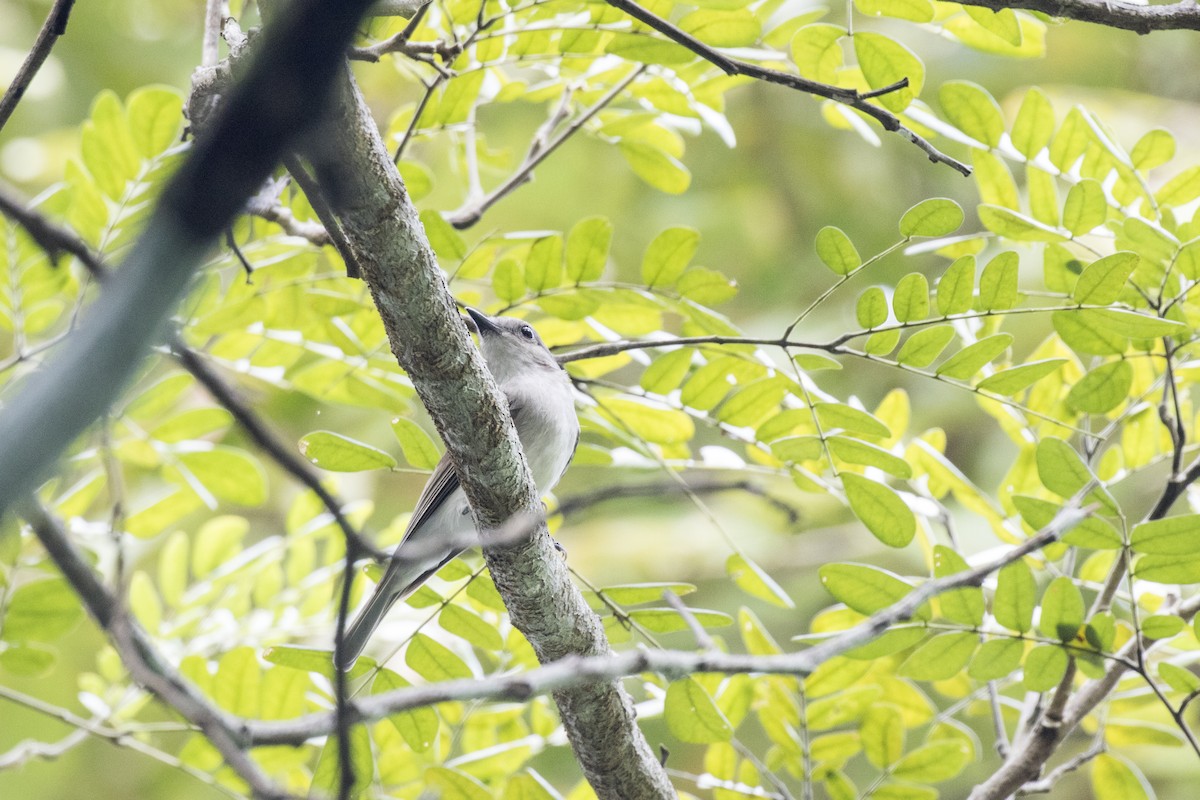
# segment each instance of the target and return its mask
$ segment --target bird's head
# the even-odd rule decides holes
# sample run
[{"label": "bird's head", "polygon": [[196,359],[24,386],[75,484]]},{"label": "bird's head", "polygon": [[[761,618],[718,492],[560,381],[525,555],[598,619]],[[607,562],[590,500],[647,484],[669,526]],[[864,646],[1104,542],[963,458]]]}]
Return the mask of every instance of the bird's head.
[{"label": "bird's head", "polygon": [[467,308],[470,325],[479,335],[482,353],[495,380],[502,384],[514,378],[546,371],[554,374],[562,368],[530,324],[520,319],[500,316],[491,317],[473,308]]}]

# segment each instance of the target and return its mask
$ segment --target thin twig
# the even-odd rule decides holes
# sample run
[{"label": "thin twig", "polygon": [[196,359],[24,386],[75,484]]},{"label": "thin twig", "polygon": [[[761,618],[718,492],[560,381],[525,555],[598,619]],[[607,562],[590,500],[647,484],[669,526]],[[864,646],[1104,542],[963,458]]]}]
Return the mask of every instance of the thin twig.
[{"label": "thin twig", "polygon": [[909,85],[906,79],[866,95],[854,90],[809,80],[794,74],[764,67],[727,56],[631,0],[607,0],[608,4],[621,10],[716,66],[729,75],[743,75],[766,82],[778,84],[843,104],[874,119],[887,131],[897,133],[922,149],[932,162],[946,164],[966,177],[973,172],[969,166],[941,152],[925,139],[903,125],[897,116],[880,106],[866,101],[868,97],[902,89]]},{"label": "thin twig", "polygon": [[465,229],[475,224],[490,207],[529,180],[535,168],[598,113],[610,104],[631,84],[646,71],[647,67],[643,65],[633,71],[569,124],[552,140],[545,142],[536,135],[521,167],[502,184],[477,201],[461,208],[447,216],[447,221],[456,228]]},{"label": "thin twig", "polygon": [[49,55],[58,38],[65,34],[74,0],[55,0],[30,52],[0,100],[0,130],[5,125],[39,70]]},{"label": "thin twig", "polygon": [[135,681],[201,730],[226,763],[249,785],[255,796],[267,800],[289,800],[292,796],[268,777],[247,753],[244,735],[239,729],[242,723],[215,706],[171,667],[147,635],[118,603],[116,598],[100,581],[60,524],[37,500],[31,498],[21,505],[19,513],[31,526],[49,555],[81,600],[91,616],[106,634]]}]

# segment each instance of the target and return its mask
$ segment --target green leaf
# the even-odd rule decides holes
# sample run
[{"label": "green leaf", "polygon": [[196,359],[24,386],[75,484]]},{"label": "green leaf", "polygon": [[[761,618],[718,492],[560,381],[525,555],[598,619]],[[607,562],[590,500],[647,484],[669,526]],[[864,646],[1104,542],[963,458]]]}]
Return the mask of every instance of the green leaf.
[{"label": "green leaf", "polygon": [[2,620],[3,626],[0,630],[0,637],[7,641],[20,642],[28,641],[47,642],[55,640],[75,627],[83,616],[83,610],[79,600],[65,580],[49,579],[22,584],[11,594]]},{"label": "green leaf", "polygon": [[889,427],[868,412],[841,403],[825,402],[818,402],[812,408],[826,434],[832,429],[842,429],[848,432],[869,437],[889,438],[893,435]]},{"label": "green leaf", "polygon": [[888,318],[888,306],[886,296],[882,289],[876,285],[863,291],[856,302],[856,318],[861,327],[865,329],[872,329],[886,323]]},{"label": "green leaf", "polygon": [[692,743],[706,743],[727,741],[732,737],[733,729],[729,722],[705,689],[695,678],[687,677],[673,682],[668,686],[664,702],[664,716],[671,733],[682,741]]},{"label": "green leaf", "polygon": [[[666,633],[689,630],[688,622],[673,608],[648,608],[629,611],[628,617],[651,632]],[[704,609],[690,608],[691,616],[705,628],[716,628],[725,627],[733,623],[732,617],[721,612]]]},{"label": "green leaf", "polygon": [[929,289],[927,280],[923,274],[914,272],[903,276],[897,285],[893,295],[893,308],[896,318],[900,322],[909,322],[922,320],[929,315]]},{"label": "green leaf", "polygon": [[1072,387],[1067,397],[1067,404],[1078,412],[1093,414],[1105,414],[1121,405],[1128,397],[1134,377],[1132,365],[1126,359],[1105,363],[1090,371]]},{"label": "green leaf", "polygon": [[1031,570],[1024,561],[1020,560],[1005,566],[997,573],[997,586],[993,601],[993,613],[998,623],[1004,627],[1024,634],[1031,630],[1033,612],[1036,605],[1036,584]]},{"label": "green leaf", "polygon": [[647,367],[640,380],[640,386],[645,390],[652,393],[664,395],[678,387],[690,368],[693,357],[693,351],[689,348],[680,348],[661,354]]},{"label": "green leaf", "polygon": [[834,359],[818,353],[802,353],[797,355],[793,356],[793,360],[799,368],[807,372],[813,372],[823,370],[842,370],[842,364]]},{"label": "green leaf", "polygon": [[808,24],[799,29],[791,40],[790,47],[793,61],[801,75],[809,79],[827,83],[835,83],[838,72],[844,65],[844,57],[840,41],[848,33],[845,27],[824,23]]},{"label": "green leaf", "polygon": [[904,677],[926,681],[944,680],[955,676],[965,667],[979,644],[979,635],[971,632],[953,632],[936,635],[917,648],[898,668],[898,674]]},{"label": "green leaf", "polygon": [[1175,261],[1176,267],[1183,276],[1191,280],[1195,280],[1200,277],[1200,238],[1189,240],[1180,248]]},{"label": "green leaf", "polygon": [[516,302],[525,294],[526,288],[524,270],[521,264],[512,258],[505,258],[498,263],[493,271],[492,280],[492,288],[497,297],[504,302],[511,304]]},{"label": "green leaf", "polygon": [[676,444],[690,441],[695,432],[694,422],[686,413],[672,408],[657,407],[631,398],[618,398],[605,399],[603,411],[606,415],[618,419],[640,438],[655,444]]},{"label": "green leaf", "polygon": [[[639,178],[660,191],[670,194],[682,194],[690,184],[691,174],[678,159],[659,148],[646,142],[623,139],[619,145],[619,150]],[[655,42],[658,45],[666,45],[674,51],[681,51],[688,61],[694,57],[687,51],[671,42]],[[654,42],[643,36],[638,36],[638,40]]]},{"label": "green leaf", "polygon": [[187,534],[182,531],[175,531],[168,538],[159,555],[158,584],[164,600],[171,607],[178,606],[182,600],[188,581],[188,554],[189,540]]},{"label": "green leaf", "polygon": [[894,705],[881,703],[871,706],[867,711],[859,728],[859,733],[864,755],[871,764],[880,769],[885,769],[898,761],[903,753],[905,734],[903,717],[899,709]]},{"label": "green leaf", "polygon": [[562,280],[563,242],[559,234],[537,238],[531,246],[525,264],[525,279],[529,289],[537,294],[559,286]]},{"label": "green leaf", "polygon": [[847,500],[852,511],[881,542],[893,547],[904,547],[912,541],[916,528],[915,515],[895,491],[883,484],[852,473],[842,473],[841,477]]},{"label": "green leaf", "polygon": [[432,470],[437,464],[441,457],[437,447],[431,438],[421,427],[411,420],[403,417],[398,417],[391,421],[392,429],[400,445],[406,461],[416,469]]},{"label": "green leaf", "polygon": [[936,292],[937,306],[940,314],[947,315],[962,313],[971,309],[973,295],[976,263],[974,257],[967,255],[955,260],[938,281]]},{"label": "green leaf", "polygon": [[834,456],[843,461],[854,464],[875,467],[902,479],[912,478],[912,470],[909,464],[903,459],[886,450],[863,441],[842,436],[834,436],[827,439],[827,443]]},{"label": "green leaf", "polygon": [[1024,653],[1024,642],[1018,639],[1002,638],[984,642],[973,657],[968,669],[968,676],[974,680],[985,681],[995,680],[1007,677],[1015,673]]},{"label": "green leaf", "polygon": [[979,287],[979,303],[982,310],[991,311],[1012,309],[1018,302],[1018,276],[1019,262],[1017,254],[1012,251],[1005,251],[992,258],[982,271]]},{"label": "green leaf", "polygon": [[149,159],[161,153],[178,142],[180,129],[183,118],[183,102],[177,90],[159,86],[148,86],[136,90],[130,94],[127,103],[127,113],[129,128],[134,142],[143,158]]},{"label": "green leaf", "polygon": [[252,647],[242,646],[229,651],[221,656],[213,683],[213,699],[223,709],[239,716],[254,717],[259,714],[262,676],[256,653]]},{"label": "green leaf", "polygon": [[133,575],[130,581],[128,596],[129,607],[140,624],[149,632],[156,632],[162,622],[162,602],[152,580],[145,572],[138,570]]},{"label": "green leaf", "polygon": [[1148,791],[1146,780],[1132,764],[1119,756],[1103,753],[1092,762],[1090,773],[1092,790],[1095,800],[1150,800],[1154,796]]},{"label": "green leaf", "polygon": [[901,235],[907,238],[918,236],[929,237],[945,236],[957,230],[962,224],[964,217],[963,210],[955,201],[945,198],[931,198],[920,202],[908,209],[901,218],[899,227]]},{"label": "green leaf", "polygon": [[822,437],[812,435],[779,438],[771,444],[772,453],[782,461],[796,463],[821,459],[823,452]]},{"label": "green leaf", "polygon": [[[349,792],[349,799],[356,800],[361,797],[369,790],[375,776],[375,764],[371,746],[370,734],[367,725],[355,725],[349,729],[349,746],[350,764],[354,780]],[[312,780],[312,797],[335,797],[339,795],[339,787],[342,774],[339,739],[335,736],[328,736],[319,754]]]},{"label": "green leaf", "polygon": [[1052,313],[1051,319],[1054,329],[1066,344],[1078,353],[1089,355],[1121,355],[1129,344],[1127,338],[1108,328],[1102,319],[1085,314],[1084,310],[1074,311],[1061,310]]},{"label": "green leaf", "polygon": [[420,220],[426,232],[430,245],[439,258],[457,262],[462,260],[467,255],[467,247],[464,239],[443,216],[440,212],[432,209],[426,209],[420,213]]},{"label": "green leaf", "polygon": [[[1071,497],[1095,477],[1079,455],[1068,443],[1055,437],[1045,437],[1039,441],[1036,451],[1036,461],[1039,478],[1044,486],[1051,491],[1065,498]],[[1116,503],[1103,487],[1089,495],[1089,499],[1098,499],[1107,508],[1115,513],[1117,509]]]},{"label": "green leaf", "polygon": [[[982,589],[974,585],[942,593],[938,598],[939,607],[943,616],[952,622],[977,627],[983,624],[985,607]],[[970,564],[956,551],[943,545],[935,545],[933,553],[935,579],[967,571]]]},{"label": "green leaf", "polygon": [[1076,236],[1087,234],[1103,224],[1107,216],[1107,204],[1103,188],[1098,182],[1092,179],[1083,179],[1070,188],[1062,212],[1062,226]]},{"label": "green leaf", "polygon": [[939,90],[939,101],[949,121],[965,134],[988,147],[997,146],[1005,129],[1005,125],[1002,113],[997,103],[988,92],[976,84],[966,81],[957,80],[945,82]]},{"label": "green leaf", "polygon": [[721,10],[701,8],[685,15],[677,22],[680,28],[708,45],[715,47],[744,47],[754,45],[762,35],[762,26],[755,14],[746,9]]},{"label": "green leaf", "polygon": [[390,469],[397,466],[397,461],[390,454],[366,444],[330,431],[315,431],[300,439],[300,450],[313,464],[327,471],[344,472],[352,472],[379,469]]},{"label": "green leaf", "polygon": [[648,246],[643,257],[642,266],[642,280],[648,286],[672,286],[682,274],[694,255],[698,245],[700,236],[699,232],[690,228],[676,227],[663,230]]},{"label": "green leaf", "polygon": [[986,150],[973,150],[972,155],[973,176],[978,187],[980,202],[1015,212],[1020,209],[1020,199],[1016,183],[1007,164],[991,152]]},{"label": "green leaf", "polygon": [[[440,724],[440,719],[437,712],[430,706],[417,706],[410,710],[394,713],[387,717],[407,744],[416,752],[425,752],[435,743]],[[411,684],[394,672],[387,669],[380,669],[376,675],[372,684],[371,694],[376,694],[406,688]]]},{"label": "green leaf", "polygon": [[1180,617],[1168,615],[1153,615],[1141,621],[1141,628],[1143,635],[1151,639],[1169,639],[1181,633],[1187,625]]},{"label": "green leaf", "polygon": [[180,473],[189,474],[217,499],[248,506],[262,505],[267,499],[266,473],[258,461],[246,452],[223,446],[215,446],[211,449],[185,453],[178,455]]},{"label": "green leaf", "polygon": [[977,209],[980,220],[987,229],[999,235],[1015,241],[1050,242],[1061,242],[1066,238],[1056,229],[1034,219],[1002,206],[987,204],[980,204]]},{"label": "green leaf", "polygon": [[55,651],[31,644],[20,644],[18,645],[9,645],[0,650],[0,668],[12,675],[21,677],[32,678],[42,677],[51,670],[57,661],[57,657]]},{"label": "green leaf", "polygon": [[463,660],[443,644],[422,633],[415,633],[405,652],[405,663],[416,673],[431,683],[445,680],[468,679],[475,677],[470,668]]},{"label": "green leaf", "polygon": [[240,552],[243,539],[250,529],[249,523],[244,517],[223,514],[205,522],[196,533],[193,543],[192,562],[192,572],[196,578],[203,578]]},{"label": "green leaf", "polygon": [[862,14],[869,16],[884,16],[908,20],[919,23],[926,23],[932,21],[934,17],[934,9],[932,3],[928,0],[854,0],[854,4]]},{"label": "green leaf", "polygon": [[1163,129],[1153,129],[1145,134],[1135,145],[1130,155],[1132,163],[1136,169],[1145,172],[1167,163],[1174,157],[1176,150],[1176,144],[1174,136],[1168,131]]},{"label": "green leaf", "polygon": [[815,247],[818,257],[830,270],[839,275],[848,275],[862,265],[862,260],[853,244],[847,235],[841,229],[831,226],[825,226],[818,231],[815,240]]},{"label": "green leaf", "polygon": [[723,403],[717,413],[717,419],[739,427],[757,425],[765,418],[776,413],[788,390],[788,383],[778,376],[753,382],[735,389]]},{"label": "green leaf", "polygon": [[1021,153],[1031,160],[1048,144],[1054,132],[1055,124],[1053,108],[1047,96],[1036,86],[1027,91],[1013,125],[1010,137],[1015,148]]},{"label": "green leaf", "polygon": [[899,363],[919,368],[927,367],[940,355],[949,343],[955,336],[954,328],[948,324],[942,324],[920,330],[910,336],[900,350],[896,357]]},{"label": "green leaf", "polygon": [[885,108],[897,113],[905,110],[915,97],[919,96],[924,83],[925,73],[923,62],[910,50],[892,38],[877,33],[857,32],[852,35],[857,61],[865,79],[872,90],[889,86],[907,78],[908,87],[879,96],[878,100]]},{"label": "green leaf", "polygon": [[436,796],[441,800],[492,800],[493,794],[479,781],[473,777],[461,771],[440,766],[433,766],[425,770],[424,777],[425,785],[436,790]]},{"label": "green leaf", "polygon": [[738,587],[752,596],[782,608],[793,609],[795,606],[793,601],[777,582],[755,562],[740,554],[734,553],[726,560],[726,572]]},{"label": "green leaf", "polygon": [[1099,651],[1106,652],[1111,650],[1115,641],[1116,628],[1115,619],[1111,613],[1106,612],[1095,614],[1085,625],[1084,637],[1092,647]]},{"label": "green leaf", "polygon": [[1071,578],[1063,576],[1055,579],[1049,584],[1042,598],[1039,628],[1047,638],[1068,642],[1074,639],[1083,623],[1085,609],[1082,594]]},{"label": "green leaf", "polygon": [[1057,686],[1065,674],[1069,660],[1065,651],[1057,645],[1041,644],[1032,648],[1026,657],[1024,667],[1024,683],[1027,691],[1042,692],[1049,691]]},{"label": "green leaf", "polygon": [[1157,667],[1159,676],[1165,682],[1175,691],[1179,692],[1192,693],[1200,690],[1200,677],[1189,670],[1168,662],[1160,662]]},{"label": "green leaf", "polygon": [[1071,295],[1074,301],[1081,304],[1107,305],[1116,301],[1124,288],[1126,282],[1139,265],[1139,257],[1135,252],[1121,251],[1099,259],[1085,268],[1078,279]]},{"label": "green leaf", "polygon": [[162,424],[154,428],[150,433],[151,438],[166,443],[177,443],[183,441],[197,439],[203,436],[223,430],[232,423],[232,414],[223,408],[210,407],[189,409],[176,414]]},{"label": "green leaf", "polygon": [[969,6],[963,6],[963,11],[981,27],[1004,42],[1018,48],[1022,43],[1023,36],[1019,19],[1011,8],[1002,8],[995,10],[983,7]]},{"label": "green leaf", "polygon": [[1134,552],[1161,555],[1187,555],[1200,554],[1200,515],[1193,514],[1176,516],[1140,523],[1133,528],[1130,539],[1130,545]]},{"label": "green leaf", "polygon": [[458,605],[451,604],[444,607],[438,616],[438,623],[441,628],[485,650],[496,651],[503,649],[504,641],[494,626],[484,620],[478,615]]},{"label": "green leaf", "polygon": [[1064,311],[1055,313],[1072,314],[1090,321],[1099,326],[1104,326],[1118,335],[1134,339],[1155,339],[1168,336],[1187,336],[1191,333],[1187,325],[1176,321],[1118,309],[1081,309],[1077,311]]},{"label": "green leaf", "polygon": [[913,750],[902,758],[895,766],[891,773],[895,778],[923,783],[941,782],[956,777],[971,760],[971,754],[963,742],[954,740],[932,741]]},{"label": "green leaf", "polygon": [[[829,563],[820,567],[818,573],[822,586],[837,600],[860,614],[870,615],[903,599],[913,590],[912,586],[891,572],[870,566],[850,563]],[[914,616],[919,619],[929,619],[929,609],[925,606]]]},{"label": "green leaf", "polygon": [[1036,361],[996,372],[982,379],[975,385],[977,389],[1006,396],[1012,396],[1045,377],[1057,371],[1068,360],[1055,358]]},{"label": "green leaf", "polygon": [[686,270],[677,283],[676,289],[684,297],[697,303],[710,307],[718,305],[732,299],[737,293],[737,283],[719,271],[701,267],[693,267]]},{"label": "green leaf", "polygon": [[[1093,516],[1081,521],[1062,536],[1062,541],[1073,546],[1095,549],[1119,549],[1125,546],[1120,534],[1107,522],[1101,518]],[[1027,524],[1035,530],[1041,530],[1050,524],[1061,508],[1061,504],[1038,498],[1015,494],[1011,500]]]},{"label": "green leaf", "polygon": [[1139,558],[1134,565],[1133,573],[1137,578],[1161,583],[1180,584],[1200,583],[1200,556],[1156,555],[1146,555]]},{"label": "green leaf", "polygon": [[937,375],[958,380],[968,380],[987,364],[1007,350],[1013,340],[1013,335],[1005,333],[1000,333],[983,339],[964,348],[943,362],[935,371]]},{"label": "green leaf", "polygon": [[573,226],[568,236],[566,247],[566,271],[568,278],[576,283],[595,281],[602,277],[607,261],[613,234],[613,224],[605,217],[591,217],[582,220]]},{"label": "green leaf", "polygon": [[882,330],[869,336],[863,348],[867,354],[883,357],[892,352],[895,348],[899,341],[901,332],[897,327],[892,329]]},{"label": "green leaf", "polygon": [[1200,166],[1194,166],[1184,170],[1167,182],[1155,195],[1159,206],[1178,206],[1186,204],[1200,197]]},{"label": "green leaf", "polygon": [[627,584],[601,587],[600,592],[612,602],[621,606],[632,606],[660,600],[666,591],[670,591],[681,597],[696,591],[696,586],[692,584],[651,582],[650,583]]}]

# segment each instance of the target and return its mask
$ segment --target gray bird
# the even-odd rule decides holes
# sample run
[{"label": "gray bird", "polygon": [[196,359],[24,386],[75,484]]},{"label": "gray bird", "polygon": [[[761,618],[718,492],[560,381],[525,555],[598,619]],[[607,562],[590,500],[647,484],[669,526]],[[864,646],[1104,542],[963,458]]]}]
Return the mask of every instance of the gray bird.
[{"label": "gray bird", "polygon": [[[480,337],[482,353],[489,369],[505,397],[539,494],[546,494],[557,484],[573,457],[580,434],[570,378],[529,324],[517,318],[490,317],[469,307],[468,312]],[[441,457],[420,496],[403,539],[394,552],[386,572],[370,598],[346,631],[340,668],[347,668],[354,663],[393,604],[411,593],[462,551],[461,540],[475,529],[468,502],[447,455]],[[445,550],[433,543],[446,540]]]}]

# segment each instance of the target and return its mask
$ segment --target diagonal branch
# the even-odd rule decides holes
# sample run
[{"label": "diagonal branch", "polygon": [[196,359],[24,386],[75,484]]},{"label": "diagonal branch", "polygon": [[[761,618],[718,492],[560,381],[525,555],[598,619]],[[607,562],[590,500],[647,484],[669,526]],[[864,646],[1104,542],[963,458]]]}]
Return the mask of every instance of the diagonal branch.
[{"label": "diagonal branch", "polygon": [[292,795],[271,781],[246,751],[245,740],[238,729],[239,721],[216,707],[172,669],[147,635],[131,618],[91,569],[59,523],[38,501],[31,499],[21,505],[20,513],[29,523],[48,554],[78,595],[91,616],[105,632],[135,681],[201,730],[225,761],[250,787],[256,798],[267,800],[288,800]]},{"label": "diagonal branch", "polygon": [[0,130],[4,127],[19,102],[50,53],[58,38],[65,34],[71,10],[75,0],[55,0],[31,50],[0,101]]},{"label": "diagonal branch", "polygon": [[741,75],[780,85],[843,104],[872,118],[887,131],[897,133],[922,149],[932,162],[946,164],[966,177],[971,175],[971,167],[941,152],[928,141],[903,125],[899,118],[881,106],[868,102],[870,98],[902,89],[908,85],[907,80],[867,93],[810,80],[794,74],[764,67],[727,56],[632,0],[606,0],[608,4],[626,13],[716,66],[729,75]]},{"label": "diagonal branch", "polygon": [[[1092,509],[1069,504],[1044,528],[1018,546],[974,568],[922,583],[900,600],[857,625],[803,651],[772,656],[666,650],[634,651],[586,657],[571,655],[529,671],[474,680],[461,680],[406,688],[362,698],[356,704],[357,722],[380,719],[396,712],[441,702],[480,699],[524,701],[535,695],[603,682],[648,671],[675,677],[701,672],[744,673],[772,673],[805,676],[827,661],[873,640],[891,627],[912,618],[920,607],[937,595],[959,588],[980,585],[988,576],[1006,566],[1058,540],[1065,533],[1090,515]],[[322,712],[280,722],[248,722],[244,733],[256,745],[295,745],[337,729],[334,714]]]},{"label": "diagonal branch", "polygon": [[1156,31],[1171,30],[1200,30],[1200,6],[1193,0],[1183,0],[1172,4],[1156,5],[1120,2],[1116,0],[960,0],[961,4],[986,8],[999,12],[1005,9],[1020,9],[1041,12],[1050,16],[1097,24],[1144,34]]}]

